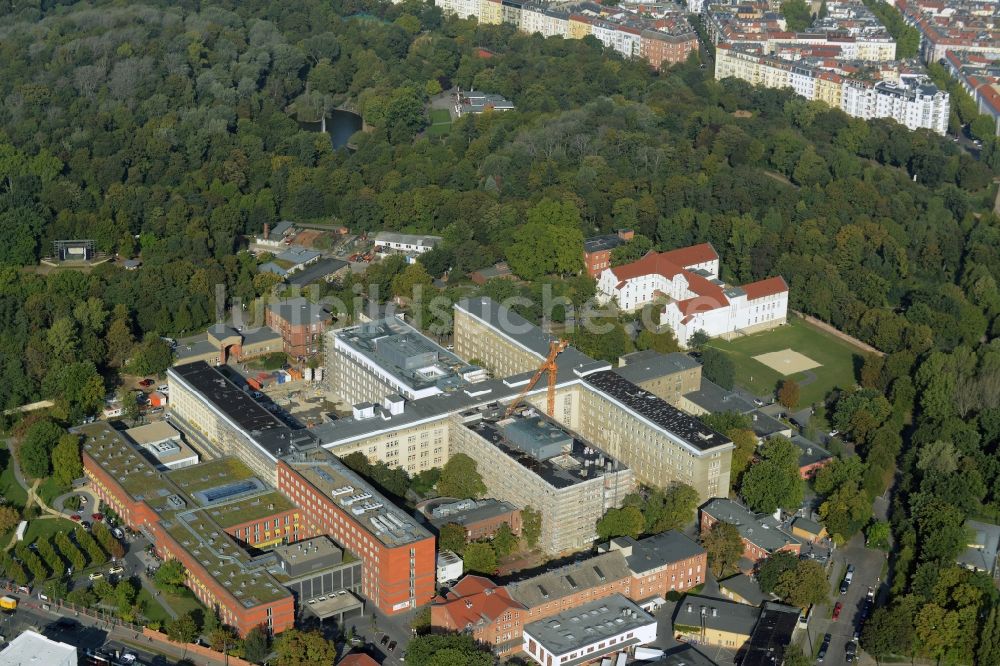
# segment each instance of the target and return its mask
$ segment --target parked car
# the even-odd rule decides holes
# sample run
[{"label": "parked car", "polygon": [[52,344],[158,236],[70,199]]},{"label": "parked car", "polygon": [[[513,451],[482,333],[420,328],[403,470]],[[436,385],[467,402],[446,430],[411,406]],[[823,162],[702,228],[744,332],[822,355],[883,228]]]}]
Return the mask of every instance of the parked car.
[{"label": "parked car", "polygon": [[837,602],[833,608],[832,617],[834,621],[838,620],[841,613],[843,604],[841,602]]},{"label": "parked car", "polygon": [[84,495],[80,495],[80,504],[81,506],[85,506],[88,502],[88,498]]},{"label": "parked car", "polygon": [[847,662],[851,663],[855,661],[857,657],[857,644],[853,639],[845,644],[845,657]]},{"label": "parked car", "polygon": [[390,639],[389,635],[387,634],[385,635],[384,635],[380,641],[380,645],[384,647],[385,646],[387,645]]},{"label": "parked car", "polygon": [[147,379],[144,379],[139,382],[139,386],[144,387],[142,388],[147,388],[151,386],[155,383],[155,380],[149,378],[145,378]]},{"label": "parked car", "polygon": [[124,567],[120,566],[114,566],[109,569],[109,574],[115,575],[123,573],[125,571]]},{"label": "parked car", "polygon": [[74,521],[79,522],[82,520],[81,516],[78,514],[74,514],[70,516],[70,519]]},{"label": "parked car", "polygon": [[847,571],[843,580],[840,587],[840,594],[844,596],[847,592],[853,580],[854,568],[853,564],[849,564],[847,570]]},{"label": "parked car", "polygon": [[817,656],[817,661],[822,662],[824,659],[829,648],[832,638],[832,634],[826,633]]},{"label": "parked car", "polygon": [[387,648],[390,653],[394,651],[397,645],[397,641],[391,641],[388,646],[388,648]]},{"label": "parked car", "polygon": [[104,574],[101,572],[92,572],[89,576],[89,580],[93,581],[95,580],[99,580],[104,578]]}]

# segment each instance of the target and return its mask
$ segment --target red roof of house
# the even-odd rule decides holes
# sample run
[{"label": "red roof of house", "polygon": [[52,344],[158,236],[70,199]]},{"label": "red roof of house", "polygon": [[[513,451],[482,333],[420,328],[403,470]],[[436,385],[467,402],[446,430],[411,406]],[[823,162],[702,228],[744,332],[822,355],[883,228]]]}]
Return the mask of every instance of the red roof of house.
[{"label": "red roof of house", "polygon": [[703,243],[698,245],[660,253],[651,252],[635,262],[610,269],[618,279],[620,283],[640,276],[652,274],[659,274],[669,279],[681,272],[686,267],[719,259],[718,255],[710,243]]},{"label": "red roof of house", "polygon": [[368,655],[363,653],[355,653],[346,655],[338,664],[338,666],[379,666],[378,662]]},{"label": "red roof of house", "polygon": [[771,296],[788,291],[788,286],[782,276],[777,276],[755,282],[746,284],[742,286],[747,296],[747,300],[752,300],[767,296]]},{"label": "red roof of house", "polygon": [[466,576],[451,589],[445,598],[438,597],[435,603],[437,614],[446,616],[450,628],[454,630],[462,630],[469,625],[474,625],[484,619],[491,622],[507,611],[513,609],[525,609],[523,605],[512,599],[505,588],[497,586],[485,577],[471,575]]}]

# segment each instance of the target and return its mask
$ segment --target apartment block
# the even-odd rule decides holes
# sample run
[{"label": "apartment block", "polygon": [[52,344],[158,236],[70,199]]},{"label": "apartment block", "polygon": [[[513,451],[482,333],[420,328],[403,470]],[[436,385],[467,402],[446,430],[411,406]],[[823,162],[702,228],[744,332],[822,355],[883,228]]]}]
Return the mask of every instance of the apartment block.
[{"label": "apartment block", "polygon": [[340,400],[352,405],[367,402],[382,402],[387,396],[397,395],[407,400],[417,400],[449,391],[487,379],[487,374],[483,369],[465,362],[455,354],[443,348],[397,317],[389,317],[371,322],[329,332],[327,342],[327,372],[325,376],[328,391]]},{"label": "apartment block", "polygon": [[476,461],[489,495],[521,507],[531,507],[541,511],[542,519],[539,547],[547,553],[573,552],[588,546],[597,539],[596,524],[608,509],[620,507],[626,496],[636,489],[635,477],[626,466],[542,416],[532,407],[507,417],[496,411],[479,410],[461,415],[464,428],[456,428],[451,443],[452,453],[464,453]]},{"label": "apartment block", "polygon": [[579,434],[631,467],[640,483],[662,487],[678,482],[692,486],[704,500],[728,492],[733,442],[668,403],[611,371],[602,371],[584,377],[580,394],[580,409]]},{"label": "apartment block", "polygon": [[703,382],[701,364],[687,354],[679,353],[661,354],[650,349],[627,354],[619,359],[619,366],[613,370],[618,375],[676,407],[689,411],[682,406],[684,395],[700,389]]}]

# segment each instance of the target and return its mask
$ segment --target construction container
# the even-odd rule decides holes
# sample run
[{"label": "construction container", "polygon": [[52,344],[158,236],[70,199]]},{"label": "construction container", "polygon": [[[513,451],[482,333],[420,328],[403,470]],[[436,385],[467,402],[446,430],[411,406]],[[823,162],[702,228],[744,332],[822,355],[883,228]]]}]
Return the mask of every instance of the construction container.
[{"label": "construction container", "polygon": [[306,381],[312,381],[313,377],[313,369],[307,366],[303,371],[303,379]]},{"label": "construction container", "polygon": [[290,380],[301,381],[303,378],[301,371],[294,368],[292,368],[287,371]]}]

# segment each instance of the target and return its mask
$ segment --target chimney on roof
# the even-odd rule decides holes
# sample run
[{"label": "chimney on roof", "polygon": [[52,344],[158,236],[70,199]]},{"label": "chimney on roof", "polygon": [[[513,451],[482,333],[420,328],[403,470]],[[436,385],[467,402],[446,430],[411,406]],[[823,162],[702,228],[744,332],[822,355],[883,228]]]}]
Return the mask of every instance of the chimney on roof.
[{"label": "chimney on roof", "polygon": [[270,232],[270,227],[269,223],[265,223],[263,229],[263,239],[268,241]]}]

